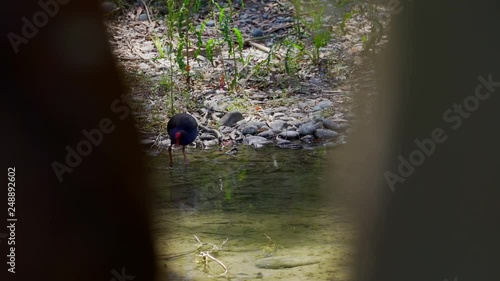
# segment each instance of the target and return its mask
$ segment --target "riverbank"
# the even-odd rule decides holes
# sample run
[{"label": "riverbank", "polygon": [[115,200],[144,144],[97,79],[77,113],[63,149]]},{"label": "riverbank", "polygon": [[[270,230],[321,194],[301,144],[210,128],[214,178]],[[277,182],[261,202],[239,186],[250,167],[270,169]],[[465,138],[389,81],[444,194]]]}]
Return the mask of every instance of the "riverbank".
[{"label": "riverbank", "polygon": [[[221,10],[207,5],[191,16],[193,34],[186,33],[193,45],[182,49],[183,39],[169,31],[169,14],[158,5],[118,7],[109,17],[107,23],[111,36],[110,41],[130,91],[126,95],[127,102],[133,110],[145,149],[171,145],[166,132],[166,123],[174,113],[188,112],[198,120],[201,130],[195,145],[203,147],[222,147],[230,150],[240,143],[255,146],[276,145],[282,148],[294,149],[317,145],[336,145],[345,143],[356,119],[354,97],[360,89],[369,89],[361,99],[369,99],[376,91],[373,81],[373,66],[369,57],[378,51],[386,40],[383,26],[387,26],[390,10],[362,3],[352,4],[341,7],[327,2],[318,2],[315,8],[303,6],[301,12],[289,1],[267,1],[263,4],[247,1],[244,7],[234,1],[229,24],[240,31],[243,44],[234,43],[232,52],[220,39],[214,54],[207,51],[207,42],[222,38],[219,21]],[[318,48],[318,34],[323,34],[323,44]],[[317,18],[314,13],[321,13],[319,27]],[[167,52],[176,48],[184,52]],[[195,44],[198,39],[204,44]]]}]

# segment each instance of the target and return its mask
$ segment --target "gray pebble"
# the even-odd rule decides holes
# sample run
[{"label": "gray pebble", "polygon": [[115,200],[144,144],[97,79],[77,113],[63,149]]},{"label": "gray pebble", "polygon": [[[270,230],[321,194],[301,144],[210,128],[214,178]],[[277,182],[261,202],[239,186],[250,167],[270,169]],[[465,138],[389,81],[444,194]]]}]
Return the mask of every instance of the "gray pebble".
[{"label": "gray pebble", "polygon": [[214,135],[206,133],[203,133],[198,137],[202,140],[212,140],[217,138]]},{"label": "gray pebble", "polygon": [[261,29],[257,28],[253,30],[252,29],[251,36],[256,37],[260,37],[264,36],[264,32]]},{"label": "gray pebble", "polygon": [[209,20],[206,22],[206,26],[211,27],[215,26],[215,24],[214,20]]},{"label": "gray pebble", "polygon": [[160,145],[163,147],[167,147],[171,145],[171,143],[170,139],[166,139],[168,140],[164,140],[160,142]]},{"label": "gray pebble", "polygon": [[257,127],[258,129],[265,125],[265,123],[264,122],[252,121],[250,122],[248,122],[247,125],[249,125]]},{"label": "gray pebble", "polygon": [[210,147],[215,146],[219,144],[217,140],[206,140],[208,141],[203,141],[203,143],[206,147]]},{"label": "gray pebble", "polygon": [[248,136],[244,138],[244,143],[245,143],[252,146],[256,148],[259,148],[266,144],[269,144],[273,142],[261,136]]},{"label": "gray pebble", "polygon": [[280,107],[274,108],[273,112],[274,111],[275,112],[281,112],[286,111],[290,108],[282,106]]},{"label": "gray pebble", "polygon": [[309,144],[315,142],[316,140],[316,138],[312,135],[305,135],[307,136],[303,136],[301,139],[301,141],[302,141]]},{"label": "gray pebble", "polygon": [[299,118],[304,118],[305,116],[305,114],[296,112],[295,113],[291,113],[290,116],[290,117]]},{"label": "gray pebble", "polygon": [[293,120],[286,123],[289,124],[291,126],[293,126],[298,127],[306,122],[299,120]]},{"label": "gray pebble", "polygon": [[314,133],[318,127],[317,125],[311,122],[307,122],[309,123],[301,124],[303,125],[299,126],[298,131],[300,135],[310,135]]},{"label": "gray pebble", "polygon": [[238,121],[243,120],[243,115],[238,111],[232,111],[223,116],[219,121],[221,125],[230,127],[237,123]]},{"label": "gray pebble", "polygon": [[312,119],[314,123],[315,122],[323,122],[325,118],[324,118],[320,115],[314,115]]},{"label": "gray pebble", "polygon": [[275,132],[277,132],[281,131],[284,127],[286,123],[285,121],[281,120],[276,120],[274,121],[273,121],[271,125],[271,129]]},{"label": "gray pebble", "polygon": [[296,131],[292,131],[288,130],[280,133],[279,136],[285,139],[295,139],[299,138],[299,133]]},{"label": "gray pebble", "polygon": [[138,20],[140,21],[144,21],[148,20],[148,15],[146,14],[141,14],[140,16],[139,14]]},{"label": "gray pebble", "polygon": [[314,134],[317,138],[324,139],[333,138],[337,136],[339,134],[336,132],[331,130],[325,129],[317,129]]},{"label": "gray pebble", "polygon": [[257,136],[260,136],[268,139],[274,137],[275,135],[275,134],[272,129],[264,131],[263,131],[257,134]]},{"label": "gray pebble", "polygon": [[280,120],[287,121],[291,121],[295,120],[294,118],[287,116],[282,116],[278,117],[279,119]]},{"label": "gray pebble", "polygon": [[258,129],[256,126],[250,125],[245,125],[241,130],[242,134],[246,135],[248,134],[252,135],[256,133],[257,133]]},{"label": "gray pebble", "polygon": [[341,129],[340,125],[329,119],[324,119],[323,122],[323,126],[327,129],[334,130],[336,131]]}]

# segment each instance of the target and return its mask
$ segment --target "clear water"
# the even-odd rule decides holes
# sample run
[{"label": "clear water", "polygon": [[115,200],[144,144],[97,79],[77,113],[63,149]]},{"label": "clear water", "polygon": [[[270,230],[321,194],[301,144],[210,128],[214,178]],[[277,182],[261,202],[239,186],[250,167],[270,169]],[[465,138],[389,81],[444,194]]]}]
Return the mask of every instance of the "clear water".
[{"label": "clear water", "polygon": [[[168,276],[170,280],[214,280],[218,279],[239,280],[347,280],[353,252],[351,244],[355,234],[350,214],[340,203],[342,195],[329,186],[327,180],[326,162],[327,148],[321,147],[312,149],[288,150],[272,147],[257,149],[241,146],[236,156],[228,155],[221,151],[188,149],[190,164],[185,168],[181,150],[174,151],[174,168],[169,168],[166,153],[149,159],[150,177],[154,189],[155,209],[153,225],[161,280]],[[275,269],[258,268],[254,263],[262,257],[295,257],[298,263],[309,258],[317,259],[318,263],[287,268]],[[212,246],[207,245],[199,249],[195,235],[203,242],[219,246],[227,238],[222,250],[209,252],[229,269],[223,277],[212,277],[225,271],[223,267],[209,258],[206,264],[199,255],[201,251],[213,250]]]}]

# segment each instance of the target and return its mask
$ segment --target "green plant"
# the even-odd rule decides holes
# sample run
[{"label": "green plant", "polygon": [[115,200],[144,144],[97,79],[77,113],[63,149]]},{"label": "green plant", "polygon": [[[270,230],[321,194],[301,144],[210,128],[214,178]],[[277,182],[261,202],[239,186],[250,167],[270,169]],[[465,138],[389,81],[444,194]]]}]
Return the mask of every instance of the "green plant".
[{"label": "green plant", "polygon": [[[318,0],[314,0],[310,2],[310,5],[306,6],[300,1],[295,0],[291,2],[294,4],[295,9],[301,13],[301,15],[308,15],[301,22],[311,39],[314,49],[311,56],[312,62],[315,64],[319,63],[320,49],[328,44],[331,39],[331,33],[329,29],[325,28],[324,23],[325,4]],[[300,23],[295,24],[300,26]]]},{"label": "green plant", "polygon": [[299,42],[296,43],[291,40],[284,40],[282,44],[286,47],[285,58],[284,63],[285,67],[285,71],[287,75],[294,75],[300,68],[299,61],[298,63],[299,57],[301,57],[304,50],[304,49],[301,43]]},{"label": "green plant", "polygon": [[354,11],[350,11],[352,12],[347,12],[343,15],[343,19],[340,25],[340,29],[341,29],[343,35],[345,35],[347,34],[346,25],[347,21],[353,17],[354,13]]},{"label": "green plant", "polygon": [[156,58],[165,58],[165,51],[162,39],[160,37],[156,36],[154,37],[152,37],[153,43],[158,52],[159,56]]}]

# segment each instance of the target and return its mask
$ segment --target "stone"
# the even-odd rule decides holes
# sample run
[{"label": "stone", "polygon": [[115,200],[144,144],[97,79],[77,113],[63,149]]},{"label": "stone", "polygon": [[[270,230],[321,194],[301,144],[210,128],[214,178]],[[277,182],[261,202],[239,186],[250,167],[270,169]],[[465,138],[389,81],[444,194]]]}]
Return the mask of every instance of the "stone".
[{"label": "stone", "polygon": [[275,132],[279,132],[283,129],[286,124],[286,122],[282,120],[276,120],[271,123],[271,129]]},{"label": "stone", "polygon": [[303,102],[299,103],[299,105],[298,106],[303,109],[307,107],[314,106],[315,102],[314,100],[310,100]]},{"label": "stone", "polygon": [[248,136],[244,138],[244,143],[245,143],[252,146],[256,148],[259,148],[266,144],[269,144],[273,142],[261,136]]},{"label": "stone", "polygon": [[257,136],[259,136],[263,137],[267,139],[272,138],[275,136],[275,132],[274,134],[273,130],[269,129],[270,130],[263,131],[257,134]]},{"label": "stone", "polygon": [[279,132],[279,136],[285,139],[295,139],[299,138],[300,135],[299,134],[297,131],[293,131],[287,130],[288,131],[284,131],[280,133]]},{"label": "stone", "polygon": [[248,134],[252,135],[256,133],[257,133],[258,129],[256,126],[252,125],[245,125],[241,130],[242,134],[246,135]]},{"label": "stone", "polygon": [[146,14],[141,14],[140,16],[139,14],[138,20],[140,21],[144,21],[148,20],[148,15]]},{"label": "stone", "polygon": [[238,121],[243,120],[243,115],[238,111],[232,111],[223,116],[219,121],[221,125],[230,127],[236,124]]},{"label": "stone", "polygon": [[278,116],[280,117],[276,117],[280,120],[287,121],[291,121],[295,120],[294,118],[287,116]]},{"label": "stone", "polygon": [[212,140],[217,138],[214,135],[206,133],[203,133],[198,137],[202,140]]},{"label": "stone", "polygon": [[321,122],[323,122],[325,118],[324,118],[320,115],[314,115],[312,119],[312,121],[316,123]]},{"label": "stone", "polygon": [[266,124],[264,122],[252,121],[250,122],[248,122],[247,125],[255,126],[255,127],[259,129]]},{"label": "stone", "polygon": [[299,257],[286,257],[282,256],[280,257],[271,257],[260,259],[255,262],[256,267],[260,268],[269,269],[274,269],[289,268],[306,265],[314,264],[319,263],[319,259],[314,257],[305,256]]},{"label": "stone", "polygon": [[208,27],[212,27],[216,25],[215,24],[214,20],[209,20],[206,22],[206,26]]},{"label": "stone", "polygon": [[327,139],[336,137],[338,134],[338,133],[332,130],[324,129],[317,129],[314,134],[317,138],[322,139]]},{"label": "stone", "polygon": [[315,111],[317,111],[325,109],[330,107],[333,106],[333,102],[329,100],[325,100],[320,102],[315,106],[314,106],[312,110]]},{"label": "stone", "polygon": [[282,106],[280,107],[274,108],[274,110],[272,111],[277,112],[283,112],[289,110],[289,108],[287,107]]},{"label": "stone", "polygon": [[305,114],[304,113],[294,112],[295,113],[292,113],[288,116],[295,118],[300,118],[298,119],[303,118],[305,117]]},{"label": "stone", "polygon": [[167,147],[171,145],[171,143],[170,139],[166,139],[168,140],[164,140],[160,142],[160,145],[163,147]]},{"label": "stone", "polygon": [[207,147],[211,147],[215,146],[219,144],[217,140],[206,140],[208,141],[203,141],[204,146]]},{"label": "stone", "polygon": [[260,29],[258,28],[256,28],[252,30],[251,35],[253,37],[260,37],[264,36],[264,32]]},{"label": "stone", "polygon": [[298,127],[306,122],[299,120],[293,120],[286,123],[289,124],[287,125]]},{"label": "stone", "polygon": [[308,123],[302,124],[302,125],[298,127],[298,133],[301,135],[310,135],[314,134],[314,133],[318,127],[319,126],[311,122],[306,122]]},{"label": "stone", "polygon": [[305,135],[307,136],[303,136],[300,140],[308,144],[314,143],[316,140],[316,138],[312,135]]},{"label": "stone", "polygon": [[341,129],[341,126],[333,121],[329,119],[325,119],[324,118],[323,123],[324,128],[337,131]]}]

